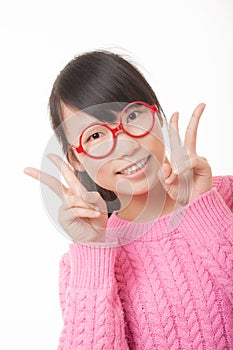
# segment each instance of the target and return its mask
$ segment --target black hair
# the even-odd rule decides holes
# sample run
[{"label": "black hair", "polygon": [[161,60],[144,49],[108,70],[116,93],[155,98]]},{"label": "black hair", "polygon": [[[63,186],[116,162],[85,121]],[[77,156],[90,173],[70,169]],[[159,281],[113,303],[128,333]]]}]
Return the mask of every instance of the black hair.
[{"label": "black hair", "polygon": [[[63,151],[67,156],[69,152],[69,148],[64,129],[60,127],[63,120],[61,109],[61,101],[67,106],[75,109],[82,110],[92,106],[113,102],[126,102],[128,103],[139,100],[150,104],[156,104],[161,115],[165,116],[157,98],[154,92],[144,77],[135,66],[121,56],[109,51],[98,50],[84,53],[71,60],[64,68],[57,77],[54,83],[49,100],[49,107],[51,122],[53,128],[59,141],[62,145]],[[120,208],[120,204],[116,194],[101,187],[92,180],[86,172],[74,172],[84,186],[90,191],[98,191],[107,204],[109,215],[110,216],[112,211]],[[99,119],[98,115],[94,116]]]}]

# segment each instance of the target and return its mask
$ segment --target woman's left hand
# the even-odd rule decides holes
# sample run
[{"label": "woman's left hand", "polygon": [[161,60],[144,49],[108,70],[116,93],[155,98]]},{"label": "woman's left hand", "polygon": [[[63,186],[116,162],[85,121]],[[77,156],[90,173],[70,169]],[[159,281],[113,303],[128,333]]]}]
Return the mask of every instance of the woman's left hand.
[{"label": "woman's left hand", "polygon": [[171,159],[169,163],[167,159],[162,168],[163,177],[161,181],[168,195],[180,205],[185,205],[199,196],[208,191],[212,188],[212,175],[211,168],[206,158],[197,155],[196,150],[197,130],[200,119],[205,107],[205,104],[201,103],[195,109],[190,119],[188,126],[186,130],[184,144],[182,145],[179,134],[178,121],[179,115],[177,112],[172,115],[169,125],[169,134],[171,154]]}]

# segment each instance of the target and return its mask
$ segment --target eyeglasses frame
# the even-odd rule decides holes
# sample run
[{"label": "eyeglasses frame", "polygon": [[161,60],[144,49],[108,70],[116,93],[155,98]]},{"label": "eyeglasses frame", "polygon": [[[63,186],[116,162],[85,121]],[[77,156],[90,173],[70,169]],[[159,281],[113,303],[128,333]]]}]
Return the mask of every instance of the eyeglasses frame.
[{"label": "eyeglasses frame", "polygon": [[[106,157],[110,154],[111,154],[114,149],[116,146],[117,135],[115,134],[119,131],[122,131],[129,136],[135,138],[140,138],[145,136],[149,134],[152,129],[153,129],[155,121],[155,113],[158,112],[158,108],[155,104],[151,105],[150,105],[145,102],[141,101],[135,101],[130,103],[124,107],[120,114],[120,121],[118,125],[114,128],[112,128],[109,126],[103,123],[94,123],[87,126],[82,132],[79,138],[79,144],[78,146],[70,145],[69,143],[69,148],[73,149],[74,150],[78,153],[83,153],[87,156],[91,158],[97,159],[101,159]],[[85,131],[89,128],[93,126],[94,125],[98,125],[106,127],[108,129],[112,132],[113,138],[113,145],[109,152],[103,156],[93,156],[89,154],[85,150],[82,145],[82,138]],[[141,104],[150,109],[153,113],[152,112],[153,117],[153,121],[152,125],[149,130],[148,130],[144,133],[141,135],[136,135],[136,136],[131,134],[125,130],[122,121],[122,116],[127,108],[135,104]]]}]

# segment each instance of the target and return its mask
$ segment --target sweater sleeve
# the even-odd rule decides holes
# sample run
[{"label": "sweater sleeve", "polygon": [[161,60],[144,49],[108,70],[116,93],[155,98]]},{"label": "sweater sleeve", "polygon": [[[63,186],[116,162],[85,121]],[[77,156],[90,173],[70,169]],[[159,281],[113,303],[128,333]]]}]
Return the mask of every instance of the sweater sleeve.
[{"label": "sweater sleeve", "polygon": [[70,251],[62,257],[60,265],[60,276],[59,280],[60,294],[60,301],[64,324],[60,339],[58,350],[70,350],[107,349],[124,350],[128,349],[125,333],[124,314],[120,299],[118,295],[117,285],[114,274],[114,267],[116,252],[116,247],[107,247],[92,245],[94,246],[74,243],[70,245]]},{"label": "sweater sleeve", "polygon": [[194,201],[185,209],[184,207],[183,220],[181,220],[179,230],[188,242],[193,253],[201,257],[204,264],[219,286],[233,303],[233,215],[232,211],[233,195],[233,177],[224,177],[216,182],[216,187],[204,194]]}]

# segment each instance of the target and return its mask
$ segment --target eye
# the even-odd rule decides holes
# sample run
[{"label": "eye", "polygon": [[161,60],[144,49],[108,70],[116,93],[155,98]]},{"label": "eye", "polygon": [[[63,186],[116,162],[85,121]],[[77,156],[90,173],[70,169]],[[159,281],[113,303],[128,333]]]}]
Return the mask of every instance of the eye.
[{"label": "eye", "polygon": [[104,136],[102,135],[104,134],[100,132],[96,132],[94,133],[90,136],[88,137],[87,142],[91,140],[95,140],[101,137],[100,135]]},{"label": "eye", "polygon": [[132,121],[136,119],[137,117],[138,112],[134,111],[135,112],[130,113],[128,116],[129,121]]}]

